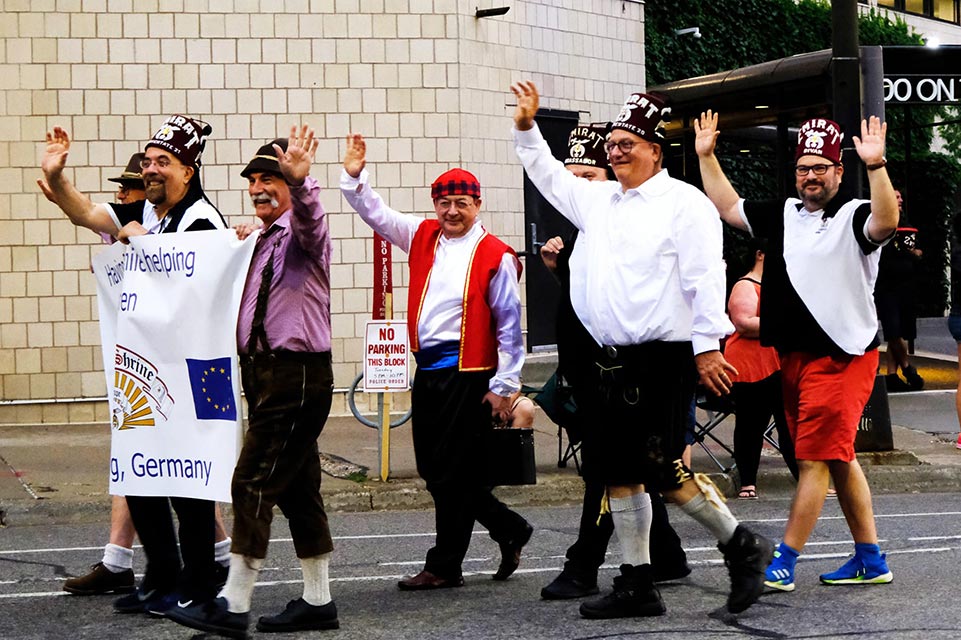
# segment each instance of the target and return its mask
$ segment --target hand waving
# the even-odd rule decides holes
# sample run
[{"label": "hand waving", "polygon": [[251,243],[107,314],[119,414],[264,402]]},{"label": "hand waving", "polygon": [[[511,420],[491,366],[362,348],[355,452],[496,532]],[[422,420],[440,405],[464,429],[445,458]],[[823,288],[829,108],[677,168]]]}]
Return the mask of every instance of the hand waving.
[{"label": "hand waving", "polygon": [[857,152],[862,161],[868,165],[880,163],[884,159],[887,123],[882,123],[877,116],[870,116],[869,120],[862,120],[861,127],[861,136],[852,137]]},{"label": "hand waving", "polygon": [[539,95],[536,87],[532,81],[521,81],[511,85],[511,91],[515,94],[517,101],[514,118],[515,126],[519,131],[526,131],[533,127],[535,117],[539,107]]},{"label": "hand waving", "polygon": [[702,112],[699,118],[695,118],[693,122],[695,134],[695,148],[696,154],[700,157],[710,157],[714,152],[719,131],[717,130],[718,114],[709,109],[706,113]]},{"label": "hand waving", "polygon": [[354,178],[358,178],[366,163],[366,144],[362,135],[357,133],[351,133],[346,138],[346,150],[343,164],[344,168],[349,175]]},{"label": "hand waving", "polygon": [[66,164],[71,142],[67,131],[59,127],[54,127],[54,130],[46,132],[46,149],[43,157],[41,161],[41,168],[48,182],[53,178],[59,177]]},{"label": "hand waving", "polygon": [[280,168],[286,181],[292,185],[301,185],[309,174],[314,154],[319,144],[319,140],[315,138],[315,131],[305,124],[301,126],[299,133],[296,125],[292,126],[288,142],[288,147],[285,153],[277,144],[272,147],[277,155]]}]

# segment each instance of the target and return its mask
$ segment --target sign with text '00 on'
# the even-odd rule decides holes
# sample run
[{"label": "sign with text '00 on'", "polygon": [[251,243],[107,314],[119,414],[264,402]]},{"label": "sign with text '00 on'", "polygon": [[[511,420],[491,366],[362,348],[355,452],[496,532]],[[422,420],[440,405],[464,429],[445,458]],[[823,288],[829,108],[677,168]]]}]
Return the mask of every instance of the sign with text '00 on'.
[{"label": "sign with text '00 on'", "polygon": [[409,387],[409,347],[406,321],[382,320],[367,321],[365,341],[364,376],[364,391],[369,392],[391,392],[406,391]]}]

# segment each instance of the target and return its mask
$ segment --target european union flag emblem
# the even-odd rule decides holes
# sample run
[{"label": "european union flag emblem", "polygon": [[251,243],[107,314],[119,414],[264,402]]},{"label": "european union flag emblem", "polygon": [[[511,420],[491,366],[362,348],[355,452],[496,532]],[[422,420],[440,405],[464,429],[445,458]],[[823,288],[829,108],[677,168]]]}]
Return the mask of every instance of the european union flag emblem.
[{"label": "european union flag emblem", "polygon": [[209,360],[186,359],[197,420],[236,420],[237,414],[236,405],[233,392],[231,358],[226,357]]}]

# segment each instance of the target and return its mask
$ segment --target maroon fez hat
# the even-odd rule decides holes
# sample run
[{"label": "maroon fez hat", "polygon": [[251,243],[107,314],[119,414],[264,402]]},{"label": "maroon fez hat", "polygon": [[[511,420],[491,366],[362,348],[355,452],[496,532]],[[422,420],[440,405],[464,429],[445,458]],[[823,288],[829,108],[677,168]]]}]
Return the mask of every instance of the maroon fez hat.
[{"label": "maroon fez hat", "polygon": [[570,131],[568,142],[568,148],[564,165],[582,165],[606,169],[609,164],[604,145],[609,128],[609,123],[592,123],[587,125],[579,125]]},{"label": "maroon fez hat", "polygon": [[611,125],[611,129],[622,129],[634,134],[647,141],[660,144],[664,142],[663,127],[671,110],[667,103],[666,95],[658,94],[632,93],[626,100],[623,106]]},{"label": "maroon fez hat", "polygon": [[480,198],[480,185],[478,180],[474,175],[467,171],[460,168],[454,168],[440,175],[431,186],[431,196],[432,200],[453,195],[466,195]]},{"label": "maroon fez hat", "polygon": [[201,165],[201,155],[204,149],[207,136],[212,132],[212,128],[208,123],[182,115],[176,114],[167,118],[162,125],[145,145],[145,149],[152,147],[164,149],[176,157],[185,165],[197,168]]},{"label": "maroon fez hat", "polygon": [[798,132],[798,142],[795,157],[796,162],[800,157],[808,155],[819,156],[835,164],[841,164],[841,143],[844,137],[839,124],[833,121],[822,118],[812,118],[802,124]]}]

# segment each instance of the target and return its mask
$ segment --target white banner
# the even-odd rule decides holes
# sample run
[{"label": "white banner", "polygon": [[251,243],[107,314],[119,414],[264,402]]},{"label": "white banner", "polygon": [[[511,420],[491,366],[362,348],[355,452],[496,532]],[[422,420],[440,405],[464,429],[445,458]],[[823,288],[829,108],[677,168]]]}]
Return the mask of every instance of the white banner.
[{"label": "white banner", "polygon": [[93,268],[97,282],[101,333],[112,426],[110,493],[117,495],[183,496],[231,502],[230,483],[242,440],[242,417],[236,331],[240,301],[257,233],[241,243],[233,230],[137,236],[127,245],[113,244],[94,258]]}]

